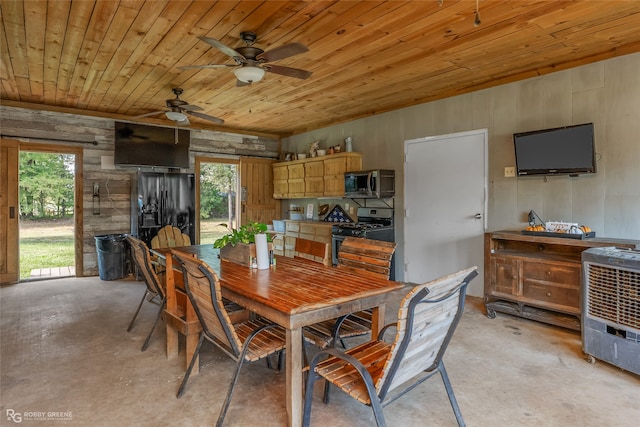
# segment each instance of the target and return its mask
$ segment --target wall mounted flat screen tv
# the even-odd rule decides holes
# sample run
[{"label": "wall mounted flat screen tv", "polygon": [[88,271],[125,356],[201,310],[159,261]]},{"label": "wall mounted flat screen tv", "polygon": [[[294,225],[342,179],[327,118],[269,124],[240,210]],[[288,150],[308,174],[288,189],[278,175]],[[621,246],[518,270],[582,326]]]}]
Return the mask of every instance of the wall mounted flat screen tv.
[{"label": "wall mounted flat screen tv", "polygon": [[513,135],[515,149],[516,165],[518,176],[544,175],[574,175],[596,173],[596,160],[593,122],[577,125],[519,133]]},{"label": "wall mounted flat screen tv", "polygon": [[152,166],[178,168],[189,168],[190,131],[186,129],[169,128],[116,121],[115,126],[114,151],[114,164],[118,165],[141,166]]}]

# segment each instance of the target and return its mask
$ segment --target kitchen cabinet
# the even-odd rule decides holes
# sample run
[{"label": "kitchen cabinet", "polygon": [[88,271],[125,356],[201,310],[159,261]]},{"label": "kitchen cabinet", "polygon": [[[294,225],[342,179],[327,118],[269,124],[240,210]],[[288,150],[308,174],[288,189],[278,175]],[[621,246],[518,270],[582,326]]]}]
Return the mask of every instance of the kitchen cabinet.
[{"label": "kitchen cabinet", "polygon": [[640,241],[602,238],[578,239],[525,235],[518,231],[499,231],[485,234],[485,266],[484,299],[488,317],[494,318],[497,311],[577,330],[580,330],[582,271],[581,252],[592,247],[612,246],[632,248],[640,248]]},{"label": "kitchen cabinet", "polygon": [[314,197],[322,197],[324,194],[324,161],[320,160],[315,161],[311,161],[304,163],[305,173],[304,179],[305,183],[305,198]]},{"label": "kitchen cabinet", "polygon": [[345,191],[344,186],[344,173],[348,171],[358,171],[362,170],[362,163],[361,156],[348,156],[331,158],[324,161],[324,196],[344,196]]},{"label": "kitchen cabinet", "polygon": [[273,171],[274,195],[275,199],[283,198],[287,198],[289,193],[288,186],[288,165],[285,163],[275,163],[272,165]]},{"label": "kitchen cabinet", "polygon": [[349,152],[293,161],[273,163],[274,185],[274,198],[279,199],[304,198],[330,196],[340,197],[344,196],[344,172],[349,171],[355,171],[362,170],[362,154]]}]

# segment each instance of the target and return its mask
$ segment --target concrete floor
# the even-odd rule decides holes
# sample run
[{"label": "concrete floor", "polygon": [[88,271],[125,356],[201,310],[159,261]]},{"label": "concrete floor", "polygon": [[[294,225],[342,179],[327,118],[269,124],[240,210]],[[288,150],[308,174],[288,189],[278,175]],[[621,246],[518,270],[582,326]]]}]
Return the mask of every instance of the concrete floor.
[{"label": "concrete floor", "polygon": [[[132,333],[125,330],[144,289],[143,283],[127,280],[106,282],[94,277],[61,279],[26,283],[0,288],[1,312],[1,343],[0,426],[14,425],[9,415],[21,414],[23,423],[41,411],[50,421],[31,421],[31,425],[128,426],[200,426],[214,424],[234,365],[223,353],[207,344],[202,353],[200,374],[191,378],[184,397],[177,400],[175,396],[183,374],[182,360],[166,360],[164,323],[158,328],[147,351],[141,354],[140,348],[157,308],[146,302]],[[469,298],[462,321],[445,356],[445,363],[465,421],[470,426],[637,426],[640,419],[640,377],[600,361],[593,366],[584,360],[579,333],[501,314],[494,320],[486,318],[479,298]],[[283,374],[266,368],[265,363],[255,363],[243,371],[224,425],[235,426],[282,426],[285,418]],[[452,426],[456,424],[439,377],[434,377],[386,408],[385,415],[390,426]],[[375,424],[370,409],[335,391],[329,406],[321,402],[321,389],[319,385],[315,391],[312,426],[369,426]],[[387,319],[393,318],[402,293],[398,292],[389,304]]]}]

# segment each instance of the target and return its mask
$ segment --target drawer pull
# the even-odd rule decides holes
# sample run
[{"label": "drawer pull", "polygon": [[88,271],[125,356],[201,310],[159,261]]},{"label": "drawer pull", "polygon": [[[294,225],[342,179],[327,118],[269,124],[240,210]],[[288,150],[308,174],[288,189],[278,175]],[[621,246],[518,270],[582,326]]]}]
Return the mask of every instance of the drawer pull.
[{"label": "drawer pull", "polygon": [[547,295],[549,297],[551,297],[552,293],[551,292],[547,292],[546,296]]}]

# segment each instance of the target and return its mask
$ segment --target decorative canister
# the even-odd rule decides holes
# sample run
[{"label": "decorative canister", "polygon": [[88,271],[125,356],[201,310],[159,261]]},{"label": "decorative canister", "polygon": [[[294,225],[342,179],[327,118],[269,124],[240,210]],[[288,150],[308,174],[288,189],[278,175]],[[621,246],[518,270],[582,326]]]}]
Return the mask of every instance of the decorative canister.
[{"label": "decorative canister", "polygon": [[352,137],[349,137],[345,138],[345,151],[348,152],[352,152],[353,149],[352,144]]}]

